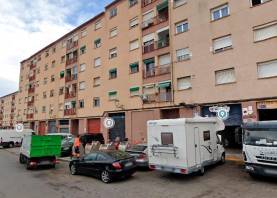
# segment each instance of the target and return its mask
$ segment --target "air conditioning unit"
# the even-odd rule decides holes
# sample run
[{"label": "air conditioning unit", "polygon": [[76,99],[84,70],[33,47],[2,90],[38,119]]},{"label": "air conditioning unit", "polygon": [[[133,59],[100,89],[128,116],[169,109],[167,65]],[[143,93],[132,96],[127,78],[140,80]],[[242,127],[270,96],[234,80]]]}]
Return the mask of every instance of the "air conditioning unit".
[{"label": "air conditioning unit", "polygon": [[144,101],[148,101],[148,96],[144,94],[145,95],[141,95],[141,99]]}]

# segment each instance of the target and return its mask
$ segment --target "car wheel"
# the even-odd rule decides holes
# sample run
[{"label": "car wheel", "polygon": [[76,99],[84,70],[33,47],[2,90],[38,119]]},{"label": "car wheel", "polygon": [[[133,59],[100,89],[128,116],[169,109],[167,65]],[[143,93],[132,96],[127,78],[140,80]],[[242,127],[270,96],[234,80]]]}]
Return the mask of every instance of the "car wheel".
[{"label": "car wheel", "polygon": [[202,176],[205,174],[205,168],[206,167],[202,166],[198,173],[201,177]]},{"label": "car wheel", "polygon": [[75,165],[74,164],[70,166],[70,171],[72,175],[77,175],[77,170]]},{"label": "car wheel", "polygon": [[14,143],[12,142],[9,143],[9,148],[13,148],[14,147]]},{"label": "car wheel", "polygon": [[224,164],[226,160],[225,159],[225,154],[223,153],[221,157],[220,164]]},{"label": "car wheel", "polygon": [[109,172],[105,170],[106,171],[102,171],[101,176],[101,178],[102,182],[106,183],[110,183],[111,181],[111,177]]}]

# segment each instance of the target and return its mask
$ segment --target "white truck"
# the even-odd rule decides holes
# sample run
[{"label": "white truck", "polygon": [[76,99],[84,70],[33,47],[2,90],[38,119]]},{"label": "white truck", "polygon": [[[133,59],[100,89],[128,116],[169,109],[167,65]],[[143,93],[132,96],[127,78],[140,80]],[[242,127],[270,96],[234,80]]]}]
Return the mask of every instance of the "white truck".
[{"label": "white truck", "polygon": [[264,176],[268,176],[277,177],[277,121],[261,121],[259,122],[245,123],[243,126],[243,153],[245,164],[245,169],[251,176],[256,177],[257,175]]},{"label": "white truck", "polygon": [[221,141],[221,136],[216,133],[219,131],[224,130],[225,126],[223,122],[216,118],[205,118],[196,116],[198,117],[192,118],[169,119],[161,120],[156,120],[148,121],[147,125],[148,146],[149,168],[162,171],[184,174],[190,174],[196,172],[204,176],[205,168],[206,166],[220,162],[225,163],[225,151]]},{"label": "white truck", "polygon": [[20,146],[23,138],[24,136],[32,134],[34,131],[30,129],[25,129],[21,132],[17,132],[16,130],[12,129],[2,129],[4,130],[0,130],[0,146],[4,147],[5,148],[9,148],[16,146]]}]

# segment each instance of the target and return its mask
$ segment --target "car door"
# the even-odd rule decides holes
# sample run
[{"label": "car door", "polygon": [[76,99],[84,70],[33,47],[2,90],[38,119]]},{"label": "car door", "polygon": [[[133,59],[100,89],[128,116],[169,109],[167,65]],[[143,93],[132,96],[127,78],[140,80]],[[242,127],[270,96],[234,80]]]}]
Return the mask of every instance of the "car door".
[{"label": "car door", "polygon": [[83,169],[85,174],[91,175],[95,175],[96,171],[96,166],[95,168],[96,162],[95,164],[96,160],[98,154],[96,153],[91,153],[89,154],[84,157],[83,164]]},{"label": "car door", "polygon": [[109,166],[109,160],[107,156],[101,153],[98,153],[97,158],[95,162],[95,170],[96,176],[100,176],[101,172],[106,169],[107,166]]}]

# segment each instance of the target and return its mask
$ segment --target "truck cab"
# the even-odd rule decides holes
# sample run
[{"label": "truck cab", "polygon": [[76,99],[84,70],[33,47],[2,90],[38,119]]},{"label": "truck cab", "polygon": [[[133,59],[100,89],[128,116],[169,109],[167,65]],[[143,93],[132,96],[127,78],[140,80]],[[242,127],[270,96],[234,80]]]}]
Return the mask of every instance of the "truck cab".
[{"label": "truck cab", "polygon": [[252,176],[258,176],[256,175],[277,177],[277,121],[263,121],[259,122],[247,123],[243,125],[243,153],[245,164],[245,168],[248,173]]}]

